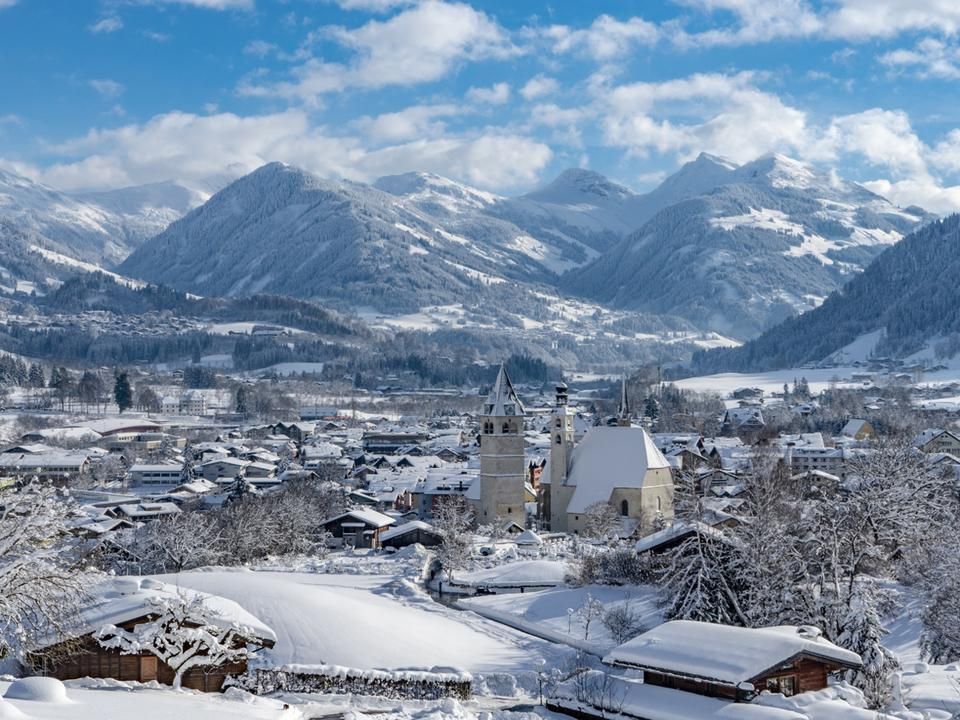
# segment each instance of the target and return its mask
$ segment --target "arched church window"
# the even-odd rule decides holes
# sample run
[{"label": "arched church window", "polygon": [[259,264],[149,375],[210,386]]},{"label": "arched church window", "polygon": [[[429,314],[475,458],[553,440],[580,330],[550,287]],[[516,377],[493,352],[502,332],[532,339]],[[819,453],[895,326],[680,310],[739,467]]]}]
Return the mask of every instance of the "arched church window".
[{"label": "arched church window", "polygon": [[629,509],[628,502],[625,498],[621,501],[621,505],[620,512],[621,516],[625,517],[629,515]]},{"label": "arched church window", "polygon": [[657,510],[658,512],[662,510],[662,498],[659,496],[657,496],[656,501]]},{"label": "arched church window", "polygon": [[508,434],[510,428],[509,427],[508,423],[503,423],[502,428],[502,433],[504,434]]},{"label": "arched church window", "polygon": [[559,445],[562,443],[562,439],[560,434],[557,434],[555,440],[555,444]]}]

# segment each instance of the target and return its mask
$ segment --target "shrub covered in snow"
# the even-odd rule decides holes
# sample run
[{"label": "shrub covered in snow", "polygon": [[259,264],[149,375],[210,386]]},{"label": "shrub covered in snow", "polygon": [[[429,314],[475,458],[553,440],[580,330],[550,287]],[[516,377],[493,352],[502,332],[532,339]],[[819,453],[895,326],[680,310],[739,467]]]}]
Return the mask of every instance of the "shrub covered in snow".
[{"label": "shrub covered in snow", "polygon": [[440,673],[421,671],[393,671],[361,670],[329,665],[290,665],[268,669],[253,669],[244,675],[227,680],[227,684],[259,695],[277,692],[346,694],[368,695],[401,700],[434,700],[446,698],[470,699],[472,691],[472,677],[467,673]]}]

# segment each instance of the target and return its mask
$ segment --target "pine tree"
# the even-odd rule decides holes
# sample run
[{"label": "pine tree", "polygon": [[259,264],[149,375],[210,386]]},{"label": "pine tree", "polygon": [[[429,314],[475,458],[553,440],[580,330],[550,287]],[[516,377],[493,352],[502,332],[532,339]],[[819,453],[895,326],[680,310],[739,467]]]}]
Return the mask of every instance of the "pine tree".
[{"label": "pine tree", "polygon": [[245,386],[241,385],[237,389],[235,395],[235,411],[244,417],[248,415],[249,411],[248,405],[247,390]]},{"label": "pine tree", "polygon": [[877,590],[868,583],[858,583],[848,602],[845,616],[841,624],[843,631],[837,639],[838,644],[860,655],[863,663],[862,669],[847,672],[846,680],[861,689],[870,707],[876,709],[882,709],[890,702],[892,691],[892,674],[900,667],[896,656],[881,644],[886,631],[882,625],[878,608],[880,597]]},{"label": "pine tree", "polygon": [[31,388],[39,389],[46,387],[46,382],[43,369],[38,363],[32,363],[29,370],[28,381]]},{"label": "pine tree", "polygon": [[119,372],[116,376],[114,390],[114,396],[120,412],[121,413],[130,408],[133,403],[133,393],[129,378],[126,372]]}]

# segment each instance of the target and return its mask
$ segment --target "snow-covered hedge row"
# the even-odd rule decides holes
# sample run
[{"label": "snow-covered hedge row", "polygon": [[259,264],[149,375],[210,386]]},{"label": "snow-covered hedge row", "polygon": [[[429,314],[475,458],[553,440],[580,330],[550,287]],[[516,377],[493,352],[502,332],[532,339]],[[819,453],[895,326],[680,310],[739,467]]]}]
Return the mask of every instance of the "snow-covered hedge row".
[{"label": "snow-covered hedge row", "polygon": [[249,670],[246,674],[228,679],[227,684],[238,687],[258,695],[276,692],[354,694],[375,696],[397,699],[435,700],[449,697],[466,700],[472,696],[472,675],[463,672],[441,673],[422,671],[396,671],[362,670],[332,665],[287,665],[276,668],[258,668]]}]

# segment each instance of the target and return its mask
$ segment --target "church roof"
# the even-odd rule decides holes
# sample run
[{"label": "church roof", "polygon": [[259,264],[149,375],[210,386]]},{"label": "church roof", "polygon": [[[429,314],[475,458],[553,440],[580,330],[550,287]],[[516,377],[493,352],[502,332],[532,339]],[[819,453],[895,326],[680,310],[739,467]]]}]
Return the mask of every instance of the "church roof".
[{"label": "church roof", "polygon": [[524,415],[525,411],[514,388],[505,368],[502,363],[497,378],[483,408],[483,416],[497,416]]},{"label": "church roof", "polygon": [[615,488],[643,489],[646,485],[648,470],[671,468],[670,464],[656,447],[647,431],[639,427],[594,427],[588,431],[583,439],[573,448],[567,480],[567,485],[576,487],[566,511],[570,513],[584,513],[589,506],[599,502],[609,502]]}]

